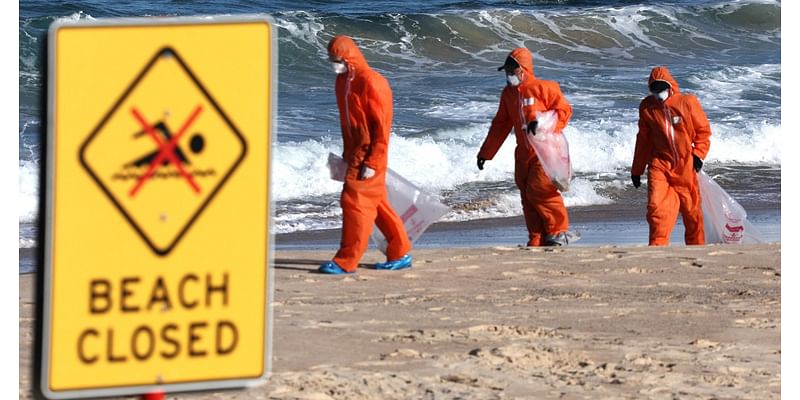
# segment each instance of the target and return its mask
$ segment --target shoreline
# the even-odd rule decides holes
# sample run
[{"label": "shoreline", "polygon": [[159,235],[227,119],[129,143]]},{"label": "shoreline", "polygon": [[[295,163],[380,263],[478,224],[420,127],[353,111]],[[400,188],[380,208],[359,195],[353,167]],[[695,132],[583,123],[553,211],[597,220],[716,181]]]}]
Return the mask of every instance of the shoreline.
[{"label": "shoreline", "polygon": [[[648,227],[645,217],[645,209],[638,207],[634,208],[618,204],[574,207],[568,209],[570,220],[570,229],[580,233],[581,239],[569,245],[578,247],[599,246],[646,246],[648,242]],[[527,233],[522,216],[513,216],[461,221],[445,221],[432,224],[414,244],[414,249],[424,249],[471,248],[500,245],[515,246],[524,246],[527,240]],[[273,235],[275,250],[326,250],[335,251],[339,246],[340,228],[332,229],[294,232]],[[748,218],[760,231],[768,243],[779,243],[781,239],[781,208],[761,207],[748,207]],[[19,248],[19,274],[25,274],[37,272],[37,247]],[[683,227],[680,216],[671,236],[671,246],[683,246]],[[370,244],[370,249],[374,248],[374,244]]]},{"label": "shoreline", "polygon": [[[633,208],[618,204],[601,206],[572,207],[568,209],[570,221],[570,230],[579,232],[582,238],[571,245],[583,247],[590,246],[625,246],[648,245],[648,228],[644,208]],[[527,231],[522,216],[514,216],[462,221],[445,221],[432,224],[414,244],[414,248],[469,248],[499,245],[524,246],[527,241]],[[340,229],[332,229],[275,234],[275,249],[280,250],[309,250],[338,249],[340,237]],[[759,208],[751,207],[748,211],[748,220],[757,227],[768,243],[780,242],[781,209],[777,208],[763,207]],[[671,246],[683,246],[683,226],[680,216],[671,234]]]}]

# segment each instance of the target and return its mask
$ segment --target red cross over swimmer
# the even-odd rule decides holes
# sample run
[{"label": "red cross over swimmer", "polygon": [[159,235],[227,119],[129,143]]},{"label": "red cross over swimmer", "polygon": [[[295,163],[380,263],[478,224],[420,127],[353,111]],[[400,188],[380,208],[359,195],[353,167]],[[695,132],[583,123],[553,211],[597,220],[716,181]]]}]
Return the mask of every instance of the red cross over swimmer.
[{"label": "red cross over swimmer", "polygon": [[180,158],[176,157],[175,149],[176,149],[178,140],[183,136],[202,110],[202,106],[198,105],[183,124],[178,132],[173,136],[167,140],[162,140],[156,132],[154,126],[148,123],[136,107],[131,108],[132,115],[142,127],[147,134],[155,141],[158,146],[158,155],[152,159],[146,172],[139,178],[134,186],[129,193],[129,197],[134,197],[148,179],[152,177],[159,165],[166,161],[173,164],[191,187],[195,193],[200,193],[200,188],[191,175],[183,168],[183,164]]}]

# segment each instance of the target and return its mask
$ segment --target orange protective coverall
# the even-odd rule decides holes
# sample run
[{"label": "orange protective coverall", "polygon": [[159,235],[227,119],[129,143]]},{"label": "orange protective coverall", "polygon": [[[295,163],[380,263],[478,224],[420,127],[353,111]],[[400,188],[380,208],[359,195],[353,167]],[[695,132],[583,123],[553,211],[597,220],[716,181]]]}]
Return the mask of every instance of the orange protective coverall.
[{"label": "orange protective coverall", "polygon": [[649,245],[667,245],[679,211],[682,215],[685,228],[685,244],[690,245],[705,244],[701,202],[696,172],[693,167],[693,154],[701,159],[705,158],[709,150],[711,131],[707,118],[697,98],[693,95],[681,94],[678,85],[666,67],[655,67],[650,73],[648,85],[657,80],[665,81],[671,85],[670,96],[663,102],[651,94],[641,102],[639,110],[639,128],[631,171],[631,175],[640,176],[648,165],[648,194],[647,217],[649,225]]},{"label": "orange protective coverall", "polygon": [[[345,271],[352,272],[357,269],[359,260],[368,247],[370,235],[374,222],[382,232],[388,243],[386,254],[388,262],[399,259],[410,251],[411,245],[402,221],[389,204],[385,183],[388,159],[388,145],[393,114],[392,95],[391,89],[386,79],[370,68],[366,60],[351,38],[339,35],[333,38],[328,45],[329,56],[344,59],[349,71],[336,77],[336,95],[344,146],[342,157],[348,165],[340,200],[343,216],[343,223],[340,247],[333,260]],[[375,176],[364,180],[358,178],[362,166],[367,166],[375,171]]]},{"label": "orange protective coverall", "polygon": [[533,70],[533,56],[527,48],[516,48],[509,54],[524,70],[524,78],[518,86],[507,85],[502,91],[499,107],[478,156],[487,160],[491,160],[504,142],[513,127],[517,146],[515,150],[515,182],[520,191],[523,212],[529,234],[528,246],[539,246],[543,244],[545,235],[567,231],[569,223],[567,212],[562,197],[545,172],[533,148],[526,139],[524,130],[530,122],[536,119],[536,112],[554,110],[558,116],[555,132],[560,132],[567,124],[572,114],[572,108],[565,98],[556,82],[536,79]]}]

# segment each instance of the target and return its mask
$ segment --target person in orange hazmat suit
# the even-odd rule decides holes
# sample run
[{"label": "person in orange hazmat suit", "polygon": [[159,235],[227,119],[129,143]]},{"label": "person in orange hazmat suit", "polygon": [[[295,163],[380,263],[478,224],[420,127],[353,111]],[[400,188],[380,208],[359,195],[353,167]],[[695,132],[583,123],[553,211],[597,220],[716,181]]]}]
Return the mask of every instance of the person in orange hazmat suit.
[{"label": "person in orange hazmat suit", "polygon": [[526,134],[535,134],[537,124],[536,112],[555,111],[557,115],[555,132],[560,133],[567,124],[572,114],[572,108],[565,98],[557,82],[537,79],[533,71],[533,56],[527,48],[515,48],[507,57],[504,65],[497,69],[506,72],[507,84],[502,92],[498,109],[485,140],[477,156],[477,167],[482,170],[486,161],[493,158],[513,128],[516,140],[515,159],[515,182],[520,191],[523,213],[529,235],[527,246],[562,246],[568,244],[568,215],[561,195],[544,170],[533,147],[526,138]]},{"label": "person in orange hazmat suit", "polygon": [[649,225],[649,246],[668,245],[671,232],[676,222],[678,213],[682,213],[685,230],[685,244],[690,245],[700,245],[705,243],[701,201],[697,175],[709,150],[711,131],[707,118],[698,100],[694,95],[682,94],[677,83],[667,68],[662,66],[653,68],[648,79],[648,86],[651,93],[640,103],[638,129],[634,156],[631,168],[632,183],[637,189],[641,184],[641,178],[646,166],[648,171],[648,193],[647,218]]},{"label": "person in orange hazmat suit", "polygon": [[360,259],[367,249],[372,228],[375,223],[386,238],[388,244],[386,250],[387,262],[375,264],[375,269],[396,270],[411,267],[413,258],[408,254],[411,247],[403,222],[391,207],[387,197],[386,180],[388,157],[388,147],[393,114],[392,91],[386,79],[371,68],[353,40],[346,36],[340,35],[333,38],[328,45],[328,55],[336,76],[335,89],[343,141],[343,158],[347,165],[345,179],[340,199],[343,222],[340,247],[333,260],[320,265],[319,272],[331,274],[351,273],[356,271]]}]

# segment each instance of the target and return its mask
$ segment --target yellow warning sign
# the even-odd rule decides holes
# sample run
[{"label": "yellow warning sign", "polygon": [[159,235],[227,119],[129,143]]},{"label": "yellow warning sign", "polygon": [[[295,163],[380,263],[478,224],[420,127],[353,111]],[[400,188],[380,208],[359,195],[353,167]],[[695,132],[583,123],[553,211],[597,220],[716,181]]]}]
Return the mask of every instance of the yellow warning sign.
[{"label": "yellow warning sign", "polygon": [[273,132],[276,61],[273,28],[267,18],[104,19],[85,23],[59,23],[51,27],[49,41],[49,98],[47,210],[42,366],[42,392],[53,398],[143,393],[156,389],[171,391],[240,386],[267,376],[269,320],[269,163]]}]

